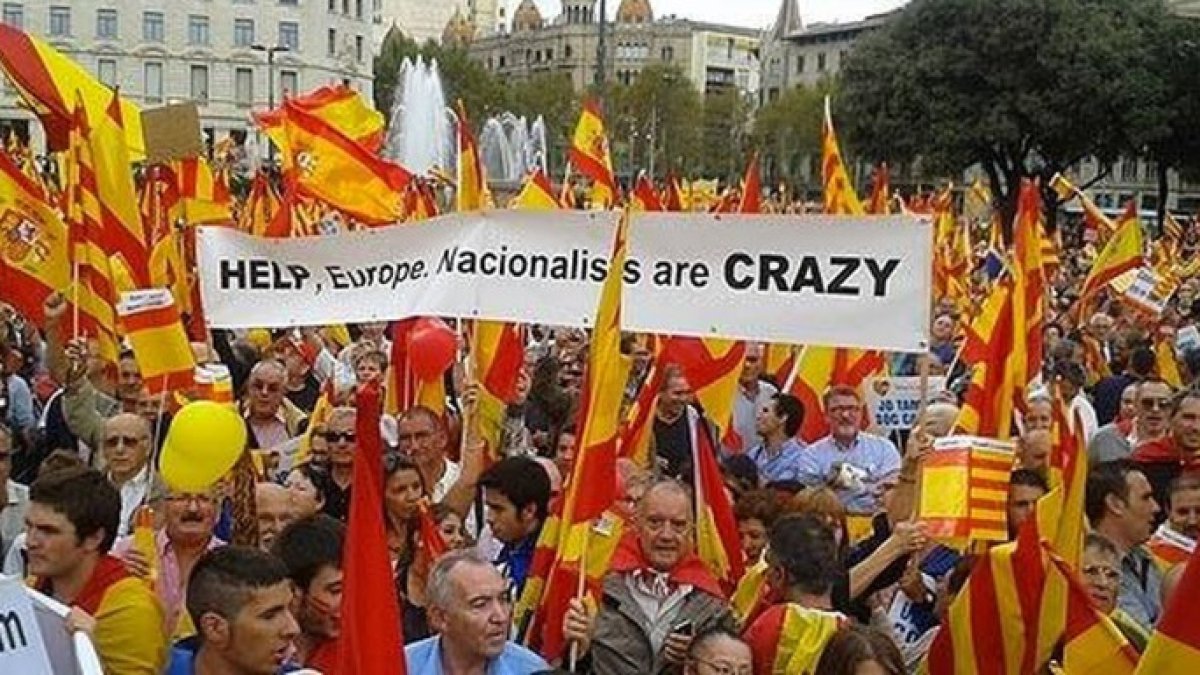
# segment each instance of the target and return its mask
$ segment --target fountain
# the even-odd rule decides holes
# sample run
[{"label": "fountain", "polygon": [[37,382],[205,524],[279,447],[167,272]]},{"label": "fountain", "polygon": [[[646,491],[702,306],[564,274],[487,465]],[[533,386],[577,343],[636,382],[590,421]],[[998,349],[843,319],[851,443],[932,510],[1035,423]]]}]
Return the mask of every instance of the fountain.
[{"label": "fountain", "polygon": [[388,126],[384,156],[418,175],[425,175],[434,167],[447,172],[453,167],[454,149],[454,129],[448,111],[436,60],[426,63],[419,55],[415,62],[405,59],[401,66]]},{"label": "fountain", "polygon": [[479,140],[481,159],[490,181],[515,185],[520,183],[529,172],[537,168],[546,171],[546,136],[544,120],[540,115],[530,125],[524,117],[520,117],[510,112],[505,112],[498,116],[489,118],[485,121]]}]

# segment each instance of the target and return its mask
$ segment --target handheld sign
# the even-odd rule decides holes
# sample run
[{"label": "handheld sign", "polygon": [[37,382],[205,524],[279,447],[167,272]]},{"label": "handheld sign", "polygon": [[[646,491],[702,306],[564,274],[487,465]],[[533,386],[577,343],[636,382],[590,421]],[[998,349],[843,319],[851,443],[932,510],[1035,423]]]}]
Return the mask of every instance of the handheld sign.
[{"label": "handheld sign", "polygon": [[54,675],[34,610],[32,602],[19,578],[0,576],[0,673],[20,673],[24,675]]},{"label": "handheld sign", "polygon": [[[909,377],[890,377],[869,378],[864,382],[868,408],[875,422],[879,427],[892,431],[908,430],[915,426],[921,407],[921,378],[917,376]],[[935,392],[944,389],[946,377],[928,377],[927,390]]]}]

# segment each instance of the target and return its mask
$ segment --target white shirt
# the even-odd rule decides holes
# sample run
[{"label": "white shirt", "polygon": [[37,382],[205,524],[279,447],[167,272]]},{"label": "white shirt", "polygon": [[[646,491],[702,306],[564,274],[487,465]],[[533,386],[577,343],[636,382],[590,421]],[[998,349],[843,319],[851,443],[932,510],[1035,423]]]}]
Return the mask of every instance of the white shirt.
[{"label": "white shirt", "polygon": [[118,536],[124,536],[132,533],[131,521],[134,511],[145,502],[149,491],[149,474],[148,467],[144,466],[137,474],[118,487],[121,498],[121,513]]},{"label": "white shirt", "polygon": [[1082,432],[1085,442],[1089,442],[1098,430],[1099,426],[1097,415],[1092,404],[1085,395],[1081,392],[1072,399],[1068,413],[1073,424],[1077,414],[1081,422]]}]

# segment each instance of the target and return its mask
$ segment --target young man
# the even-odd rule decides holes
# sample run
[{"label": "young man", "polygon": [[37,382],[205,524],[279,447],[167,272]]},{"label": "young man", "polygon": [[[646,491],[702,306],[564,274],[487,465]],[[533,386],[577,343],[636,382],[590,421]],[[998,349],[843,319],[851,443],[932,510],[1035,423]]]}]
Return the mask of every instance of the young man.
[{"label": "young man", "polygon": [[511,582],[515,598],[520,596],[531,565],[534,551],[542,525],[547,515],[551,491],[550,476],[536,461],[526,457],[510,457],[494,464],[480,477],[480,484],[484,490],[484,502],[486,506],[486,519],[493,537],[504,545],[494,562],[502,575]]},{"label": "young man", "polygon": [[1013,471],[1010,476],[1007,506],[1009,539],[1014,541],[1021,525],[1033,514],[1037,501],[1049,491],[1048,484],[1040,472],[1030,469],[1020,468]]},{"label": "young man", "polygon": [[286,527],[276,539],[273,552],[285,565],[294,590],[290,608],[300,627],[300,633],[294,641],[298,651],[297,660],[305,666],[329,673],[336,667],[336,641],[340,634],[340,611],[343,587],[342,550],[345,537],[345,525],[329,516],[318,515],[299,520]]},{"label": "young man", "polygon": [[292,598],[292,587],[283,564],[276,558],[255,548],[232,546],[209,551],[197,562],[189,580],[186,603],[188,613],[197,630],[197,635],[175,646],[167,675],[273,675],[295,669],[286,666],[286,657],[299,630],[289,608]]},{"label": "young man", "polygon": [[447,553],[437,561],[430,572],[426,591],[430,624],[439,634],[406,646],[405,654],[409,672],[425,675],[441,675],[445,673],[486,673],[490,675],[523,675],[548,669],[546,662],[538,655],[519,645],[508,640],[511,618],[511,606],[506,582],[486,559],[471,548]]},{"label": "young man", "polygon": [[98,471],[80,467],[48,472],[31,485],[29,509],[26,516],[28,570],[39,590],[67,605],[77,608],[93,619],[92,638],[105,671],[125,675],[133,674],[158,675],[165,661],[166,649],[162,610],[150,587],[128,572],[124,562],[108,554],[117,534],[122,501],[115,487]]},{"label": "young man", "polygon": [[755,443],[749,451],[749,456],[757,467],[761,485],[789,481],[801,480],[803,444],[794,438],[802,425],[805,411],[802,404],[796,397],[786,394],[775,394],[760,409],[756,418],[755,431],[761,442]]},{"label": "young man", "polygon": [[1149,551],[1166,567],[1181,563],[1186,563],[1196,546],[1197,539],[1200,539],[1200,474],[1191,473],[1180,476],[1169,485],[1167,500],[1167,520],[1161,524],[1148,543]]}]

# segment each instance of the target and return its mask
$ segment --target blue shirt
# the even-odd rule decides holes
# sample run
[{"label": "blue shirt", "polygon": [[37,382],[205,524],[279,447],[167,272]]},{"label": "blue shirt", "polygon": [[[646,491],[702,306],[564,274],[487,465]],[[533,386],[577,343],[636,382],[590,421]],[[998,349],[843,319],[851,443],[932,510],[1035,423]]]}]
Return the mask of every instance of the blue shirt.
[{"label": "blue shirt", "polygon": [[[538,655],[524,647],[509,641],[500,655],[488,663],[485,672],[489,675],[524,675],[550,669],[546,661]],[[440,636],[434,636],[405,646],[405,650],[408,672],[424,675],[443,675],[443,670],[440,643]]]},{"label": "blue shirt", "polygon": [[747,454],[754,462],[757,467],[760,479],[764,485],[784,481],[802,481],[804,445],[792,437],[785,441],[777,454],[772,455],[768,450],[765,443],[756,444]]},{"label": "blue shirt", "polygon": [[[199,645],[198,639],[194,636],[179,641],[172,646],[170,653],[170,659],[163,675],[194,675],[194,664]],[[283,675],[300,670],[300,666],[290,663],[286,663],[277,671],[278,675]]]},{"label": "blue shirt", "polygon": [[831,436],[827,436],[809,446],[802,454],[800,464],[800,481],[808,486],[823,486],[828,484],[833,471],[844,463],[865,472],[861,486],[853,488],[834,488],[840,499],[850,513],[859,514],[873,514],[878,508],[879,482],[898,474],[901,466],[901,456],[895,445],[888,439],[859,431],[852,443],[847,447],[840,444]]}]

